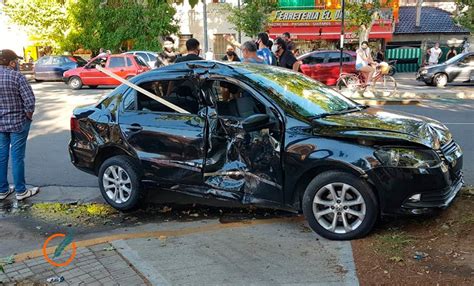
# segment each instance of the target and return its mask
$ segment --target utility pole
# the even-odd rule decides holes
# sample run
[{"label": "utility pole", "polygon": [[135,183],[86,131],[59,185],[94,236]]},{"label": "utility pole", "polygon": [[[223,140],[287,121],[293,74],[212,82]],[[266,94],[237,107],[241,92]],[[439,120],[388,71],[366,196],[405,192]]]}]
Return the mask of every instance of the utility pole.
[{"label": "utility pole", "polygon": [[[345,12],[345,0],[342,0],[341,9],[341,25],[340,44],[340,64],[339,71],[340,75],[342,74],[343,60],[343,56],[344,38]],[[341,89],[341,86],[339,86],[339,89]]]},{"label": "utility pole", "polygon": [[207,15],[207,7],[206,0],[202,0],[203,6],[203,25],[204,43],[204,51],[206,54],[209,50],[208,45],[208,40]]},{"label": "utility pole", "polygon": [[[238,42],[241,43],[242,43],[242,34],[240,28],[238,31]],[[237,2],[239,11],[241,10],[241,0],[237,0],[239,1]]]}]

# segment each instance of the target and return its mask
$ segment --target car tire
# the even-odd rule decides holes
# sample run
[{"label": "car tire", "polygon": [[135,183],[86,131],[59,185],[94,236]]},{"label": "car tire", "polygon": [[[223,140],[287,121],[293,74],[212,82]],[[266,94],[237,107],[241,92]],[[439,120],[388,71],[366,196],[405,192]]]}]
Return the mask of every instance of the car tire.
[{"label": "car tire", "polygon": [[439,73],[434,76],[433,81],[434,85],[438,87],[445,87],[448,82],[448,78],[446,74],[442,73]]},{"label": "car tire", "polygon": [[144,196],[144,192],[141,188],[141,173],[138,165],[131,157],[121,155],[112,157],[103,162],[100,167],[98,177],[100,190],[106,202],[116,209],[122,211],[130,211],[136,209]]},{"label": "car tire", "polygon": [[89,88],[91,89],[95,89],[99,86],[97,85],[89,85]]},{"label": "car tire", "polygon": [[76,90],[77,90],[81,89],[83,85],[82,81],[79,77],[75,76],[72,76],[68,81],[68,85],[71,89]]},{"label": "car tire", "polygon": [[[323,237],[333,240],[348,240],[362,237],[371,231],[378,218],[379,210],[377,199],[371,187],[363,180],[349,173],[338,171],[329,171],[318,175],[309,183],[304,193],[302,202],[303,212],[311,228],[317,233]],[[342,199],[342,194],[345,189],[344,201]],[[335,200],[332,194],[334,190]],[[330,200],[326,199],[331,196]]]}]

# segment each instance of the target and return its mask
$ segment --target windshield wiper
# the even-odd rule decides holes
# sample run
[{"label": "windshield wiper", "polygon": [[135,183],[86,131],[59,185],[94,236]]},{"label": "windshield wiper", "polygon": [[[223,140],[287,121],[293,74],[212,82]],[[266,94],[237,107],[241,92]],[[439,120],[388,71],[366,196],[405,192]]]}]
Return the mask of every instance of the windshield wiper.
[{"label": "windshield wiper", "polygon": [[318,114],[313,116],[311,116],[307,117],[311,120],[323,118],[329,116],[331,116],[345,114],[362,110],[363,109],[368,108],[368,106],[364,105],[359,105],[355,106],[350,106],[344,109],[338,111]]}]

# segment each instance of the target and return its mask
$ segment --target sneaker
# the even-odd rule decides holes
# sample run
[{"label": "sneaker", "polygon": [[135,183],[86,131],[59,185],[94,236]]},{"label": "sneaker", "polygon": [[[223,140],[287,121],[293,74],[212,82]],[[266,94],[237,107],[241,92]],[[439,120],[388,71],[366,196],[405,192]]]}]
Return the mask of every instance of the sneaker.
[{"label": "sneaker", "polygon": [[19,202],[20,201],[33,196],[37,194],[38,193],[40,189],[37,187],[33,187],[35,188],[28,189],[24,192],[20,194],[16,194],[16,198]]},{"label": "sneaker", "polygon": [[7,197],[15,191],[13,187],[9,187],[7,191],[8,192],[2,193],[0,193],[0,200],[6,199]]}]

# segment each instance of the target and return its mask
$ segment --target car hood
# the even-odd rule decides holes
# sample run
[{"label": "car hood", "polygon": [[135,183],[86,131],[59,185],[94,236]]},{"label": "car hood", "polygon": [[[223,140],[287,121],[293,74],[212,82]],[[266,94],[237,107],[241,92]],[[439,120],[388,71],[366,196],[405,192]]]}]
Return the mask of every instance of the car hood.
[{"label": "car hood", "polygon": [[366,138],[378,140],[389,140],[387,141],[399,140],[421,144],[425,146],[436,150],[450,141],[452,136],[447,127],[435,120],[420,116],[415,116],[401,112],[394,112],[376,108],[368,108],[361,111],[337,115],[316,119],[313,122],[315,132],[322,135],[338,137],[343,137]]}]

